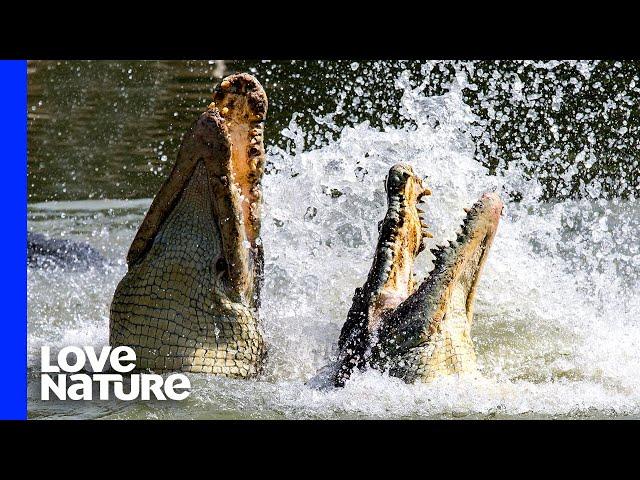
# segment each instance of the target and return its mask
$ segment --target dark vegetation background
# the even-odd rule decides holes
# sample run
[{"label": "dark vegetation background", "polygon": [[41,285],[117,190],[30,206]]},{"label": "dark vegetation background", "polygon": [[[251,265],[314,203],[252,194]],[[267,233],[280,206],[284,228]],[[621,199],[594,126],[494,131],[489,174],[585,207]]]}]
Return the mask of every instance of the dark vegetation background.
[{"label": "dark vegetation background", "polygon": [[[396,82],[402,73],[416,86],[421,85],[426,96],[445,93],[454,78],[466,75],[463,97],[478,119],[470,129],[476,145],[476,157],[498,175],[513,161],[527,160],[526,174],[539,178],[544,186],[543,199],[586,196],[636,198],[639,188],[639,129],[640,67],[639,61],[559,62],[491,61],[464,62],[234,61],[35,61],[28,64],[28,202],[58,200],[153,197],[172,164],[183,132],[211,100],[212,87],[225,75],[239,70],[255,73],[268,92],[270,104],[266,136],[267,145],[292,149],[292,140],[281,135],[295,112],[301,114],[295,121],[308,131],[306,148],[316,148],[336,137],[341,127],[368,120],[373,127],[398,126],[412,127],[399,108],[402,91]],[[331,125],[319,125],[313,118],[335,112]]]}]

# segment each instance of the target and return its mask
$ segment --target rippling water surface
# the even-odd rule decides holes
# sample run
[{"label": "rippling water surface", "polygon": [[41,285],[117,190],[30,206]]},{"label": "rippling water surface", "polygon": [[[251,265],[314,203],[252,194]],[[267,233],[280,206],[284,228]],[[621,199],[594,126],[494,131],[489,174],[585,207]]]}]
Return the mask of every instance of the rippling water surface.
[{"label": "rippling water surface", "polygon": [[[344,109],[366,108],[351,103],[320,115],[302,110],[279,117],[278,141],[270,141],[268,171],[264,178],[265,214],[262,234],[266,257],[262,320],[270,355],[264,377],[247,382],[192,374],[193,394],[180,404],[151,403],[125,404],[114,402],[72,403],[39,402],[38,366],[40,345],[107,345],[108,309],[116,284],[126,271],[125,254],[152,199],[124,195],[108,197],[109,191],[122,192],[121,186],[82,189],[82,184],[73,185],[74,196],[41,193],[39,176],[48,163],[45,157],[30,158],[33,200],[29,205],[29,230],[90,243],[112,261],[109,267],[80,272],[28,270],[30,416],[52,418],[454,418],[640,417],[640,258],[638,239],[637,158],[619,160],[625,171],[616,177],[602,165],[602,175],[585,176],[585,172],[605,162],[587,147],[568,154],[550,143],[543,160],[520,154],[509,159],[479,157],[478,139],[487,131],[464,91],[469,90],[468,69],[457,69],[458,75],[437,94],[425,94],[425,86],[400,70],[392,85],[401,93],[393,107],[399,116],[379,125],[356,118],[344,126],[335,118]],[[390,166],[399,161],[410,163],[434,191],[426,206],[436,245],[453,237],[467,207],[484,191],[496,189],[506,202],[504,214],[479,286],[473,330],[481,374],[478,378],[443,378],[427,385],[409,385],[374,371],[356,375],[343,390],[318,391],[304,385],[331,358],[355,288],[363,283],[372,259],[378,223],[385,211],[383,180]],[[561,194],[557,182],[550,186],[548,177],[556,175],[578,194]],[[432,261],[425,252],[418,263],[418,275],[427,273]],[[157,151],[142,153],[145,164],[157,162]],[[554,175],[531,174],[543,162]],[[161,180],[168,169],[146,173]],[[501,139],[488,136],[487,141],[498,148]],[[607,194],[617,181],[619,195]],[[610,101],[625,101],[614,90]],[[82,168],[72,161],[59,168]],[[91,150],[90,138],[81,148]]]}]

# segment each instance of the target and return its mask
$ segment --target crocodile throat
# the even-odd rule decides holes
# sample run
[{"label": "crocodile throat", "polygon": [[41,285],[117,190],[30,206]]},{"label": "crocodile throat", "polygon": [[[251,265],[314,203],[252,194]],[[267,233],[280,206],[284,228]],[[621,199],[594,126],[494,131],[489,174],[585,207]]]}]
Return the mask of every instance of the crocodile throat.
[{"label": "crocodile throat", "polygon": [[260,228],[261,181],[264,161],[262,126],[267,106],[265,94],[258,82],[247,74],[238,74],[224,79],[214,96],[218,106],[213,102],[185,135],[173,170],[158,192],[137,233],[127,256],[128,271],[117,287],[111,307],[110,326],[110,344],[129,346],[136,350],[138,369],[193,371],[240,377],[252,376],[259,373],[264,355],[264,345],[258,324],[259,291],[262,278],[262,246],[259,240]]}]

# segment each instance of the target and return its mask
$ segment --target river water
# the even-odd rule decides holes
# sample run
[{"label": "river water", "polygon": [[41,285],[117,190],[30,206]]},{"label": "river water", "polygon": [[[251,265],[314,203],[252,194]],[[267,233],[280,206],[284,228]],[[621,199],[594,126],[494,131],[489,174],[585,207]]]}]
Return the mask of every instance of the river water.
[{"label": "river water", "polygon": [[[111,265],[82,272],[28,270],[29,416],[33,418],[638,418],[640,414],[640,272],[638,184],[638,65],[589,62],[488,64],[452,62],[379,63],[334,62],[200,62],[31,62],[29,81],[29,231],[89,242],[109,259]],[[265,375],[249,382],[192,374],[193,394],[181,403],[39,402],[39,346],[107,345],[109,306],[116,284],[126,271],[125,254],[157,188],[171,166],[183,128],[209,103],[212,84],[228,71],[251,70],[262,80],[271,100],[263,232],[266,265],[261,316],[269,353]],[[479,286],[473,330],[480,371],[478,378],[443,378],[427,385],[409,385],[374,371],[356,375],[343,390],[319,391],[304,385],[331,358],[355,288],[363,283],[371,263],[379,222],[385,211],[383,180],[390,166],[399,161],[409,162],[433,190],[426,209],[436,245],[454,237],[465,208],[487,190],[497,190],[505,201],[504,214]],[[418,275],[426,273],[432,261],[425,252],[418,261]]]}]

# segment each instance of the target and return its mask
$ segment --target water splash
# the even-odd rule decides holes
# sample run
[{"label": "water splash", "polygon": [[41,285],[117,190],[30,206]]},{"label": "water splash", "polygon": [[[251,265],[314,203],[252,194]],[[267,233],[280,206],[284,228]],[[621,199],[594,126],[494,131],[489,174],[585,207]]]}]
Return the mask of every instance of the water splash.
[{"label": "water splash", "polygon": [[[427,97],[402,74],[396,84],[404,91],[399,109],[406,122],[404,126],[375,129],[365,122],[341,129],[336,140],[316,149],[313,137],[299,126],[295,114],[283,134],[292,141],[292,148],[270,148],[269,169],[264,181],[265,206],[262,236],[266,255],[262,318],[270,351],[266,374],[259,381],[241,381],[193,375],[194,394],[188,401],[176,406],[140,404],[106,413],[116,418],[225,417],[399,417],[640,415],[640,281],[640,253],[634,237],[640,223],[640,211],[635,198],[602,200],[596,183],[584,184],[584,199],[541,203],[543,186],[526,173],[530,167],[526,158],[498,169],[496,176],[474,159],[474,136],[479,135],[477,119],[463,100],[464,74],[459,74],[444,95]],[[434,236],[429,247],[453,238],[464,215],[463,208],[473,203],[485,190],[497,190],[506,202],[503,218],[479,286],[473,332],[482,377],[476,378],[444,378],[428,385],[410,385],[376,372],[360,373],[341,390],[320,392],[303,385],[335,354],[337,339],[355,288],[363,283],[370,266],[377,237],[377,223],[385,214],[383,181],[390,166],[400,161],[410,163],[433,191],[425,209]],[[28,272],[30,366],[36,366],[39,344],[107,343],[108,306],[116,284],[125,271],[123,260],[106,273]],[[77,202],[31,205],[30,228],[56,235],[88,238],[111,258],[122,259],[148,204],[105,203],[102,208]],[[595,162],[586,154],[575,159],[548,156],[570,176],[575,162]],[[417,275],[427,272],[432,263],[426,250],[417,263]],[[331,114],[316,120],[331,124]],[[37,402],[31,402],[31,411],[40,412]]]}]

